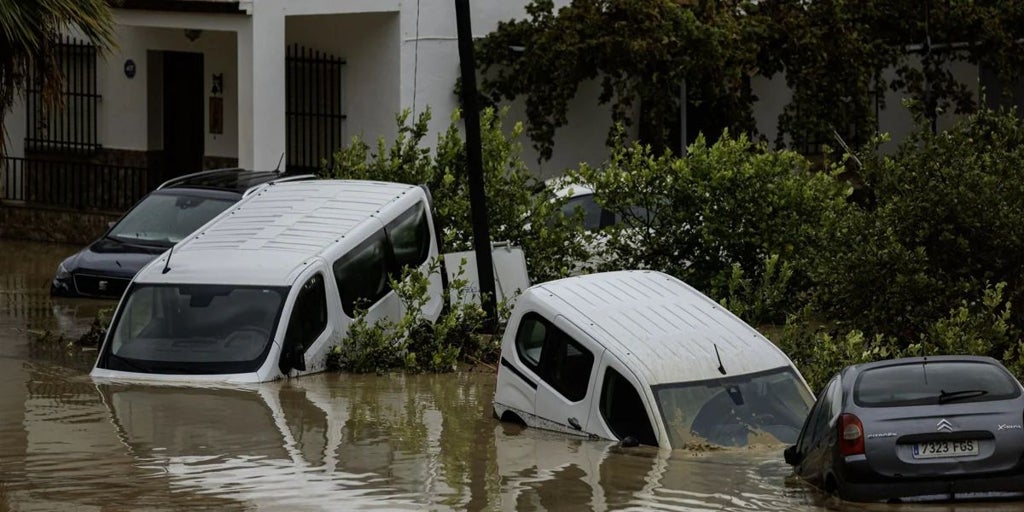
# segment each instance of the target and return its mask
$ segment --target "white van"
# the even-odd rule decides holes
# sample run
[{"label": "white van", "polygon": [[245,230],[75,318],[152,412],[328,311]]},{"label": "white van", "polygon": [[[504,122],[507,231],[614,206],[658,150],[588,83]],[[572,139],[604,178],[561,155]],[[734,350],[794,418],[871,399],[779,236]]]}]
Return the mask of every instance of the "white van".
[{"label": "white van", "polygon": [[494,408],[495,417],[539,428],[587,436],[672,448],[708,444],[739,446],[762,442],[793,443],[814,400],[808,386],[787,356],[762,335],[715,302],[674,277],[654,271],[621,271],[573,277],[532,286],[519,298],[503,337]]},{"label": "white van", "polygon": [[[315,180],[264,185],[150,263],[135,276],[121,300],[91,373],[92,377],[187,381],[260,382],[324,370],[328,350],[342,342],[358,308],[366,308],[368,321],[401,318],[404,306],[390,287],[388,277],[399,276],[405,266],[426,270],[439,253],[427,191],[419,187],[394,183],[342,180]],[[430,274],[430,299],[423,311],[426,318],[434,321],[442,309],[442,283],[440,273]]]}]

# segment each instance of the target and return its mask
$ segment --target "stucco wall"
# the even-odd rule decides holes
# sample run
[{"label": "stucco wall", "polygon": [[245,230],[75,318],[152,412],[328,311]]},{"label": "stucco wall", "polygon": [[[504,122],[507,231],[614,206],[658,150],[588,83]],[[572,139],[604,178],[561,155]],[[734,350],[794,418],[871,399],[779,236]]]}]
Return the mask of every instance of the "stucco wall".
[{"label": "stucco wall", "polygon": [[[128,26],[119,26],[117,30],[118,48],[98,64],[99,87],[104,99],[100,111],[100,141],[104,146],[132,150],[162,150],[161,119],[150,119],[151,103],[159,116],[162,106],[158,98],[151,98],[150,93],[159,94],[160,82],[151,88],[151,80],[162,80],[161,60],[152,52],[171,51],[203,53],[205,155],[236,158],[238,152],[237,97],[237,45],[235,32],[204,30],[194,42],[186,38],[183,29]],[[207,102],[211,91],[213,74],[223,74],[223,134],[209,134],[209,111]],[[127,78],[124,69],[128,59],[135,63],[136,71],[134,78]]]}]

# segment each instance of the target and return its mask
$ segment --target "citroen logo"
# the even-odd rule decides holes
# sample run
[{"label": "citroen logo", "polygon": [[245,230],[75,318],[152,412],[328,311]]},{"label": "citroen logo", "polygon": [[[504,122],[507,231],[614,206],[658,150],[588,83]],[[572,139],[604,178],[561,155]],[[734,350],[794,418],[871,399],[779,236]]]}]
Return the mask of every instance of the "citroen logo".
[{"label": "citroen logo", "polygon": [[98,284],[98,289],[101,291],[106,291],[108,287],[108,282],[103,280],[100,280]]},{"label": "citroen logo", "polygon": [[952,432],[954,429],[952,423],[945,419],[941,419],[937,424],[937,430],[939,431]]}]

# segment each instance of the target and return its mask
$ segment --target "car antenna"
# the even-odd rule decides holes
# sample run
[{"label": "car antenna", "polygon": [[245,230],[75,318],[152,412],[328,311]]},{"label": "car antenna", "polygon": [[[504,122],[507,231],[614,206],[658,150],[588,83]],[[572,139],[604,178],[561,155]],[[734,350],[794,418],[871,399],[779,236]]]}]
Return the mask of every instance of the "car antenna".
[{"label": "car antenna", "polygon": [[165,261],[165,265],[161,273],[164,274],[168,273],[171,269],[170,270],[169,264],[173,251],[173,246],[169,249],[167,257]]},{"label": "car antenna", "polygon": [[284,158],[285,154],[283,151],[279,159],[279,161],[275,169],[275,172],[280,172],[280,168]]},{"label": "car antenna", "polygon": [[722,375],[726,375],[727,373],[726,369],[725,369],[717,347],[717,344],[714,344],[715,351],[716,355],[719,365],[717,369]]}]

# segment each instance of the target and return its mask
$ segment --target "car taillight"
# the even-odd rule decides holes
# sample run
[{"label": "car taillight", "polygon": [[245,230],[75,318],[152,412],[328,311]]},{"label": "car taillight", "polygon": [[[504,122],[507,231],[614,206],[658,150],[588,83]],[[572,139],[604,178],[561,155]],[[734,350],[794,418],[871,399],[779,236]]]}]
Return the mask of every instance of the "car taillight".
[{"label": "car taillight", "polygon": [[860,454],[864,454],[865,450],[863,425],[860,419],[852,414],[841,414],[839,420],[839,437],[838,441],[839,445],[840,455],[844,456]]}]

